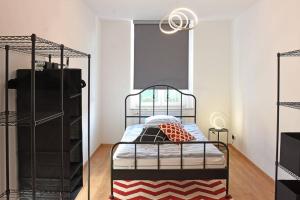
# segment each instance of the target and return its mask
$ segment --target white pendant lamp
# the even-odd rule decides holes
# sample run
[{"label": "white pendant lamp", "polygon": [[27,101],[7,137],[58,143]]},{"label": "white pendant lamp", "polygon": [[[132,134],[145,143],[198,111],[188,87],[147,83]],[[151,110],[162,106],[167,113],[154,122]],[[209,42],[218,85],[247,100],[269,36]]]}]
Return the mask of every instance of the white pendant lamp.
[{"label": "white pendant lamp", "polygon": [[[173,34],[179,31],[185,31],[194,29],[198,24],[198,18],[196,14],[191,10],[187,8],[179,8],[175,9],[168,15],[161,19],[159,26],[162,33],[167,34]],[[169,27],[169,29],[167,30],[162,26],[166,21],[168,22],[167,24]],[[188,23],[191,22],[193,23]]]}]

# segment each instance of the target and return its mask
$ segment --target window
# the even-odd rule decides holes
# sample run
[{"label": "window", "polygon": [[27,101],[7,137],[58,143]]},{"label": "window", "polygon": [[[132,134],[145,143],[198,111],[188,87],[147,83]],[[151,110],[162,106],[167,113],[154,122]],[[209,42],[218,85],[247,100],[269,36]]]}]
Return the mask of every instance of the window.
[{"label": "window", "polygon": [[[132,49],[131,53],[132,73],[131,87],[134,93],[152,85],[161,84],[170,85],[183,91],[189,93],[192,89],[192,77],[193,45],[193,31],[181,31],[175,34],[167,35],[160,32],[158,22],[148,21],[134,21],[132,25]],[[167,94],[166,90],[157,90],[155,96],[155,106],[165,106],[167,103]],[[169,90],[169,106],[176,106],[180,105],[180,95],[177,91]],[[143,107],[148,105],[153,106],[153,92],[148,91],[143,93],[141,100],[143,104]],[[134,107],[138,106],[138,99],[132,101],[133,108]],[[188,107],[189,103],[183,100],[183,106]]]},{"label": "window", "polygon": [[[156,109],[160,109],[161,108],[165,109],[167,105],[167,90],[163,89],[159,89],[161,90],[155,90],[155,96],[154,100]],[[169,96],[168,105],[170,109],[176,109],[180,108],[181,102],[181,95],[178,91],[169,89]],[[152,108],[153,104],[153,90],[150,90],[152,89],[144,91],[141,95],[141,104],[143,108],[148,108],[146,107]],[[192,103],[193,103],[191,98],[187,98],[187,96],[183,96],[183,108],[185,109],[192,108]],[[139,99],[137,95],[135,98],[133,96],[130,100],[131,104],[131,109],[138,109],[139,105]]]}]

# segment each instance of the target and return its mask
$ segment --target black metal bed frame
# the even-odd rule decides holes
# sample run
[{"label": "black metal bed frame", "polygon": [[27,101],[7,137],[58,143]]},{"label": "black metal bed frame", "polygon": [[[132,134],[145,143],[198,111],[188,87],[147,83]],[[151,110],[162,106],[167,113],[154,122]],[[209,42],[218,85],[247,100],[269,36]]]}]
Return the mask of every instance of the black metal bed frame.
[{"label": "black metal bed frame", "polygon": [[[141,97],[144,92],[148,90],[152,90],[153,91],[152,102],[153,102],[152,107],[152,115],[155,115],[155,90],[166,89],[167,93],[166,115],[169,115],[169,90],[173,90],[177,91],[180,95],[180,115],[174,117],[183,118],[194,118],[194,123],[196,123],[196,117],[197,101],[195,96],[191,94],[185,93],[174,87],[167,85],[154,85],[146,88],[135,94],[130,94],[126,96],[125,101],[125,130],[127,126],[127,119],[130,118],[138,118],[139,120],[139,124],[141,123],[141,119],[146,118],[151,116],[149,115],[141,115],[142,108]],[[138,115],[128,115],[127,112],[127,102],[130,97],[137,96],[138,94],[139,98]],[[194,99],[194,111],[193,115],[189,115],[185,116],[183,114],[183,96],[188,96]]]},{"label": "black metal bed frame", "polygon": [[[64,58],[67,58],[67,62],[69,62],[69,58],[88,58],[88,168],[88,174],[87,178],[88,184],[88,199],[90,199],[90,63],[91,55],[67,47],[62,44],[58,44],[42,38],[38,37],[34,34],[28,36],[0,36],[0,48],[5,49],[5,111],[0,113],[0,126],[5,126],[5,135],[6,179],[6,190],[2,193],[0,193],[0,199],[17,199],[21,198],[32,199],[59,199],[64,199],[64,156],[63,151],[64,147],[63,140],[64,136],[63,125],[64,109],[63,105],[64,83],[63,76],[64,78]],[[61,191],[56,194],[55,192],[43,191],[36,191],[36,175],[37,171],[36,166],[36,126],[61,117],[62,128],[61,129]],[[9,126],[15,126],[18,124],[26,125],[31,127],[31,163],[32,185],[32,190],[24,191],[12,190],[10,187],[9,171],[10,167],[9,144]],[[31,55],[31,108],[30,113],[18,113],[14,111],[9,111],[8,87],[9,67],[9,52],[12,51]],[[36,113],[36,79],[35,75],[36,67],[36,56],[48,58],[50,63],[52,57],[60,58],[60,110],[57,114],[56,112],[50,113]]]},{"label": "black metal bed frame", "polygon": [[[175,144],[171,142],[119,142],[113,145],[111,152],[111,194],[110,199],[114,199],[113,190],[113,184],[114,180],[200,180],[205,180],[222,179],[226,180],[226,197],[229,197],[229,149],[226,143],[216,141],[192,141],[188,142],[179,142],[178,145],[180,145],[180,169],[161,169],[160,162],[160,146],[166,144]],[[149,87],[148,87],[137,93],[126,96],[125,101],[125,129],[127,126],[127,118],[138,118],[139,124],[141,123],[141,119],[150,116],[141,115],[142,108],[141,101],[141,97],[142,93],[148,90],[153,90],[153,101],[152,114],[155,115],[155,89],[167,89],[167,97],[166,114],[169,115],[169,89],[175,90],[180,93],[181,98],[180,103],[180,115],[175,117],[182,118],[193,118],[196,124],[196,109],[197,103],[196,98],[194,95],[181,92],[181,91],[171,86],[167,85],[154,85]],[[157,146],[157,169],[138,169],[137,164],[137,145],[141,145],[144,144],[151,144]],[[184,169],[183,162],[183,146],[187,144],[199,144],[199,147],[203,145],[203,167],[198,169]],[[115,150],[118,146],[124,144],[130,145],[134,145],[134,169],[114,169],[114,162],[113,158]],[[223,168],[207,168],[206,157],[206,146],[209,144],[223,146],[226,151],[226,166]],[[138,115],[128,115],[127,108],[127,104],[128,98],[139,95],[139,110]],[[190,97],[194,99],[194,114],[185,116],[183,114],[183,95]]]}]

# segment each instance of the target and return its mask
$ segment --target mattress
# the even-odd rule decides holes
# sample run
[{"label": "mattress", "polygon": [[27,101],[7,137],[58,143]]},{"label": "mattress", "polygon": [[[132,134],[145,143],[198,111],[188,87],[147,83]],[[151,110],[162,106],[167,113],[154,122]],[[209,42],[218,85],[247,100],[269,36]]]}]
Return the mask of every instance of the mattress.
[{"label": "mattress", "polygon": [[[183,169],[201,169],[205,166],[203,164],[204,158],[204,144],[183,144]],[[158,151],[158,145],[146,144],[137,144],[137,151],[136,155],[137,159],[137,169],[158,169],[158,161],[157,157]],[[181,165],[180,152],[180,145],[176,144],[161,144],[160,147],[160,169],[180,169]],[[113,157],[114,169],[134,169],[135,165],[134,152],[134,144],[122,144],[117,147]],[[212,144],[206,144],[206,168],[224,168],[226,165],[226,160],[223,153],[217,148]],[[144,126],[140,124],[136,125],[128,126],[121,140],[123,142],[131,142],[135,140],[139,135],[141,133]],[[187,124],[189,125],[184,125],[185,129],[194,136],[196,141],[207,141],[205,136],[195,124]]]}]

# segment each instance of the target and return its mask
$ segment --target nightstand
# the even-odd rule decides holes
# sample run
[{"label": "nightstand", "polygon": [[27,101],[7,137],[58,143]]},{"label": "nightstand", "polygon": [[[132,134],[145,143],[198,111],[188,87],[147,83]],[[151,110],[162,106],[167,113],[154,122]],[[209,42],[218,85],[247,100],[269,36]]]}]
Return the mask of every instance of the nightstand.
[{"label": "nightstand", "polygon": [[[220,133],[222,133],[226,134],[227,138],[227,144],[228,146],[229,136],[229,130],[225,128],[219,129],[214,128],[210,128],[208,132],[208,140],[210,140],[210,137],[211,133],[216,134],[217,134],[218,140],[219,143],[220,139]],[[218,143],[218,147],[219,149],[219,145]]]}]

